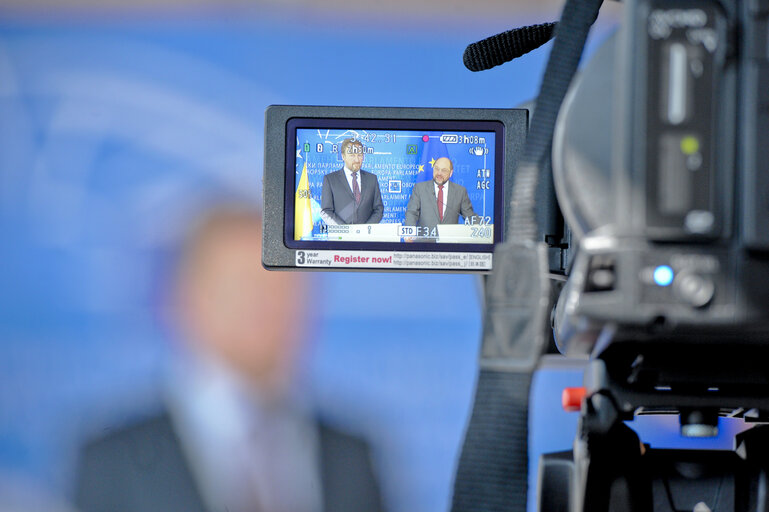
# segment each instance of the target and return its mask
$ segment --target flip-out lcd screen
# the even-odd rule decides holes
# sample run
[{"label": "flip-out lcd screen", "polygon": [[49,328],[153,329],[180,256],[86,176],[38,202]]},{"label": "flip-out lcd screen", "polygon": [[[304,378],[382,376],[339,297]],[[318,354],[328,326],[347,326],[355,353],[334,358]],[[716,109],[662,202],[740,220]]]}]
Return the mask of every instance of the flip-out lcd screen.
[{"label": "flip-out lcd screen", "polygon": [[473,250],[490,250],[498,237],[495,228],[501,224],[497,180],[501,166],[502,122],[384,121],[293,119],[289,122],[288,133],[293,151],[287,163],[291,168],[287,175],[286,243],[291,248],[343,248],[349,241],[358,244],[395,245],[400,250],[441,243],[441,247],[474,246]]},{"label": "flip-out lcd screen", "polygon": [[526,110],[298,106],[272,105],[265,113],[264,224],[263,264],[270,269],[426,271],[490,272],[495,244],[502,241],[510,206],[506,200],[512,186],[512,173],[525,140],[528,115]]}]

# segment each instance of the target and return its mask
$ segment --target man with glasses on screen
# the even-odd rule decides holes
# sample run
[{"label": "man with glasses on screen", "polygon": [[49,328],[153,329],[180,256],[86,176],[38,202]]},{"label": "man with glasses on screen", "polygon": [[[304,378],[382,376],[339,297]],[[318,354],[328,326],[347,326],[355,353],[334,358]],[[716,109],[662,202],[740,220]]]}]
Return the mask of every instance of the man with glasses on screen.
[{"label": "man with glasses on screen", "polygon": [[344,162],[344,167],[325,176],[323,181],[321,203],[322,211],[321,215],[326,224],[332,225],[347,224],[375,224],[380,222],[383,216],[384,209],[377,176],[361,169],[364,158],[364,145],[359,141],[348,137],[341,143],[341,155]]},{"label": "man with glasses on screen", "polygon": [[461,185],[449,181],[453,173],[453,163],[448,157],[440,157],[433,164],[433,180],[425,181],[415,184],[406,209],[405,226],[419,226],[419,237],[437,238],[437,225],[442,224],[459,224],[459,215],[466,219],[477,219],[466,188]]}]

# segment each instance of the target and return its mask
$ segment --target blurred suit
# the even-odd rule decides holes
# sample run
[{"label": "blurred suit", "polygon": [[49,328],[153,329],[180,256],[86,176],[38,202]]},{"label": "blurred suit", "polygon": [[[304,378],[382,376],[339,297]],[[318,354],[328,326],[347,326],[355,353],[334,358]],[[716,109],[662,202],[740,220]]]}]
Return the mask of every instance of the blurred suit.
[{"label": "blurred suit", "polygon": [[[207,382],[202,386],[191,386],[186,392],[202,392],[203,400],[189,396],[183,400],[168,400],[169,405],[156,414],[109,433],[89,443],[82,452],[76,495],[76,504],[82,512],[149,512],[158,511],[211,512],[310,511],[341,512],[382,511],[381,499],[366,443],[301,412],[277,405],[281,410],[266,409],[261,412],[271,425],[264,431],[279,428],[282,440],[266,439],[264,443],[254,442],[230,409],[238,400],[228,400],[218,387],[220,383]],[[293,487],[279,490],[293,498],[294,502],[284,503],[283,497],[263,499],[265,492],[285,481],[293,482]],[[264,451],[271,450],[285,457],[280,462]],[[266,466],[255,466],[247,461],[266,460]],[[219,416],[205,421],[195,417],[207,414]],[[280,475],[275,467],[289,459]]]},{"label": "blurred suit", "polygon": [[268,272],[261,265],[262,217],[243,207],[212,212],[197,224],[185,243],[174,283],[170,325],[176,329],[176,356],[169,365],[161,408],[141,421],[116,429],[87,444],[82,452],[76,495],[81,512],[196,512],[345,512],[382,510],[380,495],[365,442],[326,426],[295,393],[294,369],[310,332],[306,329],[310,292],[307,277],[298,273]]}]

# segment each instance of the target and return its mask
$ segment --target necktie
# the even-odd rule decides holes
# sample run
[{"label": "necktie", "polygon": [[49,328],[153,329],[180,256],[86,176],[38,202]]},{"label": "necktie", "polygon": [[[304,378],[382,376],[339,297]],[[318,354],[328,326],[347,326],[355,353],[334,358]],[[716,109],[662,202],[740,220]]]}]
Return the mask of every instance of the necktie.
[{"label": "necktie", "polygon": [[444,215],[443,208],[443,185],[439,185],[439,189],[437,199],[437,204],[439,215],[441,221],[442,223]]},{"label": "necktie", "polygon": [[352,175],[353,192],[355,199],[356,205],[360,204],[361,196],[360,187],[359,187],[357,179],[357,172],[353,172]]}]

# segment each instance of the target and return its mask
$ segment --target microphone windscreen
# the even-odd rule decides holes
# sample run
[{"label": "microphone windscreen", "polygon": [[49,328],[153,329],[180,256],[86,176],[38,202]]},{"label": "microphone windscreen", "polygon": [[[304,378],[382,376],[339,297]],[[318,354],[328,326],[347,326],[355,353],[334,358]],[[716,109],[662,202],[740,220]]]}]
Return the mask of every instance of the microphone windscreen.
[{"label": "microphone windscreen", "polygon": [[470,71],[482,71],[510,61],[540,47],[552,38],[556,23],[552,22],[518,28],[501,33],[468,45],[463,56],[463,62]]}]

